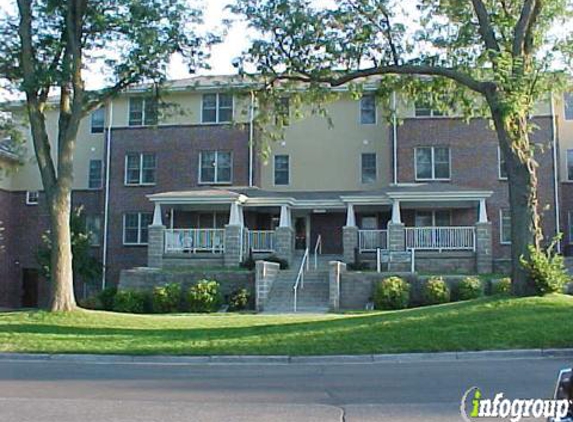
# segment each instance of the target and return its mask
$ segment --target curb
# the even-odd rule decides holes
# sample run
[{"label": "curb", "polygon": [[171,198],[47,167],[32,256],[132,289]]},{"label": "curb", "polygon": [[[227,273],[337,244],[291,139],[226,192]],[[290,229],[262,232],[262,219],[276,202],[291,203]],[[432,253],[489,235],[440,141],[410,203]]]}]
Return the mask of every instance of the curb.
[{"label": "curb", "polygon": [[182,356],[153,355],[147,356],[115,355],[73,354],[38,354],[16,353],[0,353],[0,362],[16,362],[20,361],[37,362],[50,362],[100,364],[134,364],[179,365],[321,365],[368,364],[467,361],[537,359],[543,359],[558,358],[569,359],[573,358],[573,349],[529,349],[521,350],[480,351],[460,352],[425,353],[354,355],[298,356],[276,355],[267,356],[247,355]]}]

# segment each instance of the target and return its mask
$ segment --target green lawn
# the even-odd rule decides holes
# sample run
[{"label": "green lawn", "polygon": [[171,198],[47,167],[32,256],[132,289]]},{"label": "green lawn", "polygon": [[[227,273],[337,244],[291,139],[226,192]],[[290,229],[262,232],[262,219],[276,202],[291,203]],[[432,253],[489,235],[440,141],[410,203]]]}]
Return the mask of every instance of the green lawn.
[{"label": "green lawn", "polygon": [[356,354],[433,351],[452,351],[521,348],[573,347],[573,297],[555,295],[542,298],[506,299],[488,299],[394,312],[378,312],[347,315],[289,316],[239,315],[228,314],[199,316],[195,315],[142,316],[90,311],[80,311],[70,314],[51,314],[43,312],[18,312],[0,313],[0,351],[7,352],[82,353],[205,355],[210,354],[287,354],[291,355]]}]

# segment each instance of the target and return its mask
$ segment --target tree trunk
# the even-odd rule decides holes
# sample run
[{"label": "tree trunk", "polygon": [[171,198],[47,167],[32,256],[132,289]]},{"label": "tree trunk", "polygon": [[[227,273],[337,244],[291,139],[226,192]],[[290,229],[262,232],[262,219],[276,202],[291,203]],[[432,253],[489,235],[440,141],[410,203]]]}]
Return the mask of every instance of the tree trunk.
[{"label": "tree trunk", "polygon": [[73,282],[72,255],[70,222],[71,204],[71,192],[67,189],[58,188],[54,194],[48,196],[50,214],[51,228],[50,236],[51,240],[51,287],[52,291],[50,304],[49,306],[51,311],[71,311],[76,309]]},{"label": "tree trunk", "polygon": [[528,132],[528,123],[526,118],[510,117],[503,114],[501,104],[497,100],[487,97],[498,137],[500,148],[505,157],[508,180],[511,223],[511,271],[513,293],[518,296],[527,296],[536,294],[536,288],[527,271],[522,264],[522,258],[526,260],[530,257],[529,246],[533,245],[538,250],[543,237],[541,229],[537,187],[537,164],[533,156],[534,148],[529,139]]}]

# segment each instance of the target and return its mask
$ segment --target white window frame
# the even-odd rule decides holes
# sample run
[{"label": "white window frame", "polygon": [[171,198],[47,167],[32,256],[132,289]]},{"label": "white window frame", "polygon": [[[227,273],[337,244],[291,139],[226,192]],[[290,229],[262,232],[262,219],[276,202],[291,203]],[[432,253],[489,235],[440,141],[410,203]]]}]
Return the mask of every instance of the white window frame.
[{"label": "white window frame", "polygon": [[[291,158],[289,154],[275,154],[272,161],[273,163],[272,180],[273,178],[273,186],[282,187],[286,186],[290,186],[291,182]],[[285,156],[288,158],[288,166],[287,183],[285,184],[276,184],[276,158],[280,156],[280,157]]]},{"label": "white window frame", "polygon": [[[498,179],[503,181],[508,180],[507,174],[506,176],[504,176],[502,174],[502,154],[501,149],[498,145],[497,149],[498,161]],[[506,175],[507,173],[507,166],[506,168]],[[504,165],[506,162],[507,161],[504,161]]]},{"label": "white window frame", "polygon": [[[361,184],[368,185],[370,185],[378,182],[379,170],[378,158],[378,154],[375,152],[362,152],[360,155],[360,180]],[[374,155],[375,161],[375,177],[373,181],[369,181],[369,182],[364,181],[364,177],[363,156],[365,155]]]},{"label": "white window frame", "polygon": [[[102,220],[101,215],[86,215],[85,220],[85,229],[89,239],[89,243],[90,247],[97,247],[101,246],[101,240]],[[93,221],[99,221],[99,233],[95,233],[89,230],[90,228],[88,223],[88,219],[93,219]]]},{"label": "white window frame", "polygon": [[[503,228],[504,230],[503,223],[503,215],[504,211],[510,213],[510,209],[500,209],[499,212],[499,240],[501,245],[511,245],[511,240],[509,241],[504,241],[503,238]],[[511,235],[511,223],[510,225],[510,237]],[[510,217],[511,219],[511,214]]]},{"label": "white window frame", "polygon": [[[431,111],[429,115],[418,115],[417,112],[418,108],[416,103],[414,101],[414,118],[421,118],[419,119],[427,118],[425,119],[434,118],[447,118],[451,116],[449,114],[445,112],[441,112],[433,108],[429,107],[426,108]],[[435,113],[439,113],[440,114],[435,114]]]},{"label": "white window frame", "polygon": [[[146,214],[151,215],[153,213],[143,212],[127,212],[123,214],[122,237],[124,247],[125,246],[141,246],[148,245],[148,242],[141,242],[142,232],[142,216]],[[126,218],[128,214],[138,214],[138,238],[137,242],[126,242]]]},{"label": "white window frame", "polygon": [[[234,119],[235,109],[235,99],[233,94],[221,93],[207,93],[202,95],[201,100],[201,123],[206,125],[219,124],[227,124],[232,123]],[[213,122],[206,122],[204,116],[204,103],[205,95],[216,95],[216,106],[215,110],[216,114],[216,120]],[[231,120],[227,121],[220,121],[220,95],[227,95],[231,96]]]},{"label": "white window frame", "polygon": [[[437,146],[420,146],[414,148],[414,175],[416,181],[451,181],[452,175],[452,154],[450,146]],[[420,149],[431,149],[431,160],[432,178],[419,178],[417,168],[417,151]],[[436,178],[435,175],[436,171],[435,164],[435,148],[448,148],[448,155],[449,177],[447,178]]]},{"label": "white window frame", "polygon": [[439,212],[447,212],[448,214],[448,220],[449,218],[448,226],[444,226],[447,227],[451,227],[452,225],[452,211],[449,209],[443,209],[439,210],[415,210],[414,225],[416,227],[424,227],[422,226],[417,226],[416,221],[418,217],[418,214],[422,212],[427,213],[431,213],[432,219],[432,225],[429,227],[445,227],[443,226],[436,226],[436,213]]},{"label": "white window frame", "polygon": [[26,194],[26,205],[33,206],[38,205],[39,201],[39,191],[27,191]]},{"label": "white window frame", "polygon": [[[103,185],[103,160],[99,159],[91,159],[89,160],[88,169],[88,189],[91,190],[98,190],[102,189]],[[91,176],[91,170],[92,162],[99,162],[100,164],[99,185],[96,187],[92,187],[91,184],[92,181]]]},{"label": "white window frame", "polygon": [[[564,120],[569,121],[573,121],[573,92],[566,92],[563,94]],[[572,117],[570,118],[567,117],[567,112],[568,108],[571,108],[570,112]],[[571,102],[572,103],[568,105],[568,98]]]},{"label": "white window frame", "polygon": [[[90,117],[90,133],[93,134],[103,133],[105,130],[105,122],[106,118],[105,113],[105,108],[101,107],[92,112],[92,113]],[[102,113],[103,115],[102,123],[101,127],[99,126],[94,126],[94,118],[97,114],[95,113]]]},{"label": "white window frame", "polygon": [[[138,153],[136,152],[130,153],[129,152],[125,154],[124,169],[124,186],[155,186],[157,181],[157,154],[150,152]],[[143,157],[146,155],[155,155],[155,182],[143,182]],[[128,183],[128,155],[139,155],[139,183]]]},{"label": "white window frame", "polygon": [[[233,163],[234,159],[233,152],[226,150],[205,150],[199,152],[198,177],[198,184],[203,185],[229,185],[233,183],[233,179],[234,167]],[[216,163],[215,168],[214,181],[203,181],[202,166],[202,157],[204,153],[215,153],[215,159]],[[218,181],[219,158],[219,154],[230,154],[230,180],[226,181]]]},{"label": "white window frame", "polygon": [[[359,124],[362,125],[377,125],[378,121],[377,117],[378,111],[378,105],[376,100],[376,96],[373,94],[366,94],[364,95],[363,95],[359,102]],[[363,100],[367,97],[372,97],[374,101],[374,122],[372,122],[364,123],[362,118],[363,114]]]},{"label": "white window frame", "polygon": [[[146,107],[147,101],[151,98],[147,97],[132,96],[128,98],[127,117],[127,127],[144,127],[155,126],[152,124],[145,124],[146,116]],[[142,99],[142,115],[141,124],[137,124],[131,125],[131,118],[130,120],[131,112],[131,101],[134,99]],[[156,115],[157,125],[159,122],[159,114],[157,109],[157,117]]]}]

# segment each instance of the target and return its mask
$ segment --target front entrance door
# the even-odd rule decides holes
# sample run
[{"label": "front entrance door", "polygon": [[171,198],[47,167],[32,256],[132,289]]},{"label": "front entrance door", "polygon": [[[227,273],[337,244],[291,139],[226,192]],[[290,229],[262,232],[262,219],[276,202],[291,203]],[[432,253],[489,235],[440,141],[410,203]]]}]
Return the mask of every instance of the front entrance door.
[{"label": "front entrance door", "polygon": [[322,214],[312,214],[311,221],[311,248],[314,248],[319,234],[322,238],[322,254],[342,254],[343,250],[342,227],[344,226],[346,219],[345,213],[324,213]]},{"label": "front entrance door", "polygon": [[39,274],[37,269],[23,269],[22,290],[22,307],[33,308],[38,307],[38,298],[39,278]]},{"label": "front entrance door", "polygon": [[307,230],[306,217],[297,217],[295,220],[295,250],[305,250],[307,246]]}]

